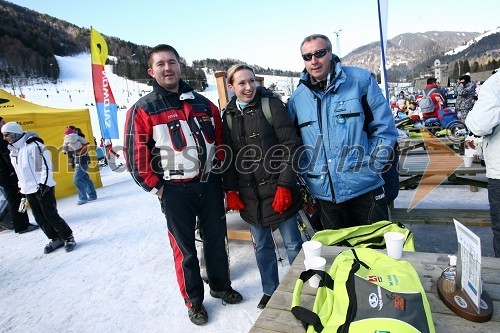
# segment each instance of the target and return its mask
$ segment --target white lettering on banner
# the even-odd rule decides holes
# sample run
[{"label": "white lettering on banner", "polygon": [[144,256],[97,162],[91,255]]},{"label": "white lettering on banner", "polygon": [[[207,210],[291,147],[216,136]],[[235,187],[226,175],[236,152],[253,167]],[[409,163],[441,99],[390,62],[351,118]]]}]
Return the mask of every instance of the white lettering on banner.
[{"label": "white lettering on banner", "polygon": [[104,121],[106,128],[110,128],[111,126],[111,112],[110,108],[109,91],[109,82],[106,76],[106,74],[104,70],[102,72],[102,78],[103,96],[104,116]]}]

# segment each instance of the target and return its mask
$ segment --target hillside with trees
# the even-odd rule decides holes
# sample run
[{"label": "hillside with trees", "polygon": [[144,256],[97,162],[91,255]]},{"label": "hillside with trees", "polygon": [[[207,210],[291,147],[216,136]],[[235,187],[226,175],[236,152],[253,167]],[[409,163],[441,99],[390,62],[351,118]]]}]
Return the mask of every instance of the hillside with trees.
[{"label": "hillside with trees", "polygon": [[[0,0],[0,84],[10,84],[13,80],[20,84],[27,84],[32,80],[47,80],[56,81],[59,75],[59,70],[55,56],[71,56],[90,51],[90,28],[81,28],[68,22],[4,1]],[[150,82],[151,78],[146,72],[147,56],[152,47],[144,45],[139,45],[114,37],[103,35],[108,45],[109,54],[108,63],[112,65],[115,73],[131,80]],[[196,89],[201,91],[206,87],[207,81],[203,68],[208,68],[212,70],[227,70],[231,65],[242,61],[234,59],[215,60],[217,59],[195,60],[192,66],[188,66],[185,60],[181,58],[183,78]],[[299,73],[271,69],[253,65],[259,74],[297,76]]]}]

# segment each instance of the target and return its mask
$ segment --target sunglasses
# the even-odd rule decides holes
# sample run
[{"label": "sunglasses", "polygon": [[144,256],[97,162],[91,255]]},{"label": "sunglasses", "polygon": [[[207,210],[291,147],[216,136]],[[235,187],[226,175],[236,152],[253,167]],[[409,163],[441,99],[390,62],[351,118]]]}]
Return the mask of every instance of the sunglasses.
[{"label": "sunglasses", "polygon": [[302,57],[304,61],[311,61],[313,56],[319,59],[325,56],[328,50],[326,49],[321,49],[314,52],[315,53],[310,53],[302,54]]}]

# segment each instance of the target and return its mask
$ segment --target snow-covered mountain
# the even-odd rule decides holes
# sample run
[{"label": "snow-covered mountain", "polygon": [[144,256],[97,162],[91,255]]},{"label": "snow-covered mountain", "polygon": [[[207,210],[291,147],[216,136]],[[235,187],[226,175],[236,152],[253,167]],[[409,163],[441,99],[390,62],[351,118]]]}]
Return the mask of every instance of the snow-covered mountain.
[{"label": "snow-covered mountain", "polygon": [[459,53],[469,48],[473,45],[477,43],[484,38],[500,32],[500,26],[495,29],[491,30],[479,35],[468,41],[463,45],[457,47],[445,53],[445,55],[454,55]]},{"label": "snow-covered mountain", "polygon": [[[402,79],[409,75],[416,77],[425,73],[427,66],[431,66],[438,54],[442,63],[448,63],[468,59],[472,64],[472,60],[478,59],[491,51],[500,50],[500,27],[484,33],[440,31],[431,31],[423,33],[407,33],[401,34],[387,41],[386,60],[386,67],[394,73],[390,77]],[[342,58],[343,65],[359,66],[375,73],[379,71],[381,61],[380,54],[380,42],[374,42],[358,48]],[[480,61],[489,61],[484,56]]]}]

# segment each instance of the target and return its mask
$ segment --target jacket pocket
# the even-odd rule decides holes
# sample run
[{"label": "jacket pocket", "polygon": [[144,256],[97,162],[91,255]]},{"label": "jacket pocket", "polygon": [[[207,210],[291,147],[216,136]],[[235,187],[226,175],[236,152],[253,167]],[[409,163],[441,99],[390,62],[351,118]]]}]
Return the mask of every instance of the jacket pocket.
[{"label": "jacket pocket", "polygon": [[204,115],[206,116],[197,117],[197,121],[206,141],[209,143],[214,143],[215,141],[215,129],[212,123],[211,119],[208,115]]},{"label": "jacket pocket", "polygon": [[177,151],[182,151],[186,146],[187,145],[185,137],[179,120],[175,120],[173,121],[172,121],[167,124],[169,132],[169,135],[171,139],[173,148]]},{"label": "jacket pocket", "polygon": [[334,110],[334,115],[336,119],[339,124],[344,124],[348,125],[354,122],[364,122],[364,113],[362,105],[360,99],[356,98],[351,99],[340,101],[334,104],[333,108]]}]

